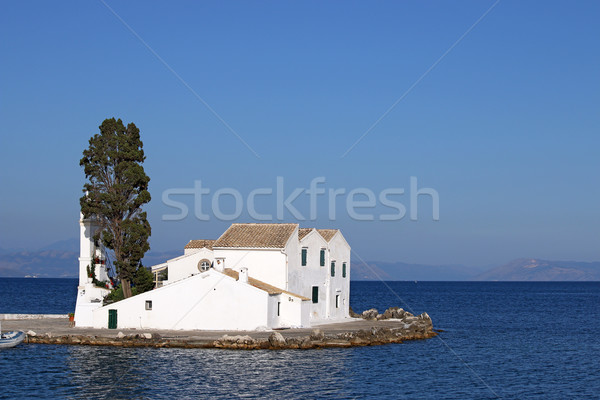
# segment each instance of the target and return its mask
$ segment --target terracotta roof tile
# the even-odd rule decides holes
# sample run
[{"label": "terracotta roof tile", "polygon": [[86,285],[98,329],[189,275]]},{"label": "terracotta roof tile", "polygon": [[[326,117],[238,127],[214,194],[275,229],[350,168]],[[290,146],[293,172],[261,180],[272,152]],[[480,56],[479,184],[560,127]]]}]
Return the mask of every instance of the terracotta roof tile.
[{"label": "terracotta roof tile", "polygon": [[271,224],[249,223],[247,224],[232,224],[212,246],[219,247],[266,248],[284,248],[290,237],[299,224]]},{"label": "terracotta roof tile", "polygon": [[[291,295],[305,301],[310,299],[284,290],[271,285],[259,280],[255,279],[251,277],[248,277],[248,283],[253,286],[261,290],[266,291],[269,295],[286,294]],[[225,274],[237,280],[239,279],[239,274],[237,271],[227,268],[224,271]]]},{"label": "terracotta roof tile", "polygon": [[309,234],[313,229],[314,228],[299,228],[299,240],[301,240]]},{"label": "terracotta roof tile", "polygon": [[329,242],[338,231],[337,229],[317,229],[317,230],[326,241]]},{"label": "terracotta roof tile", "polygon": [[216,241],[217,240],[190,240],[190,242],[184,246],[184,249],[197,249],[206,248],[212,250],[213,246]]}]

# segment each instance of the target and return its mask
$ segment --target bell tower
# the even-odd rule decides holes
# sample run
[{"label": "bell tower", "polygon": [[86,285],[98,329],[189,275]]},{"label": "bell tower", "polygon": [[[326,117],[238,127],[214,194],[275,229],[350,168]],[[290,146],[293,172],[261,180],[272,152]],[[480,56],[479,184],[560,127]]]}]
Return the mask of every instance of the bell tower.
[{"label": "bell tower", "polygon": [[[103,250],[100,246],[96,246],[94,242],[94,236],[100,229],[98,222],[95,218],[85,218],[80,212],[80,244],[79,267],[79,279],[78,290],[75,313],[75,325],[79,327],[91,327],[93,323],[93,310],[102,307],[102,300],[109,293],[112,286],[108,277],[106,266],[106,258]],[[88,267],[93,267],[94,271],[94,277],[88,276]],[[93,283],[93,277],[98,281],[104,282],[101,287]]]},{"label": "bell tower", "polygon": [[88,282],[88,274],[87,270],[89,266],[91,266],[94,261],[95,251],[94,239],[93,237],[97,230],[98,226],[95,220],[90,218],[85,219],[82,213],[80,213],[80,244],[79,267],[79,285],[82,286]]},{"label": "bell tower", "polygon": [[86,219],[80,212],[80,244],[79,267],[79,286],[84,285],[89,282],[88,267],[94,266],[95,273],[95,277],[98,281],[102,281],[108,283],[110,288],[110,280],[108,276],[106,264],[106,258],[104,250],[101,246],[97,246],[94,240],[94,235],[99,231],[100,227],[96,219],[92,217]]}]

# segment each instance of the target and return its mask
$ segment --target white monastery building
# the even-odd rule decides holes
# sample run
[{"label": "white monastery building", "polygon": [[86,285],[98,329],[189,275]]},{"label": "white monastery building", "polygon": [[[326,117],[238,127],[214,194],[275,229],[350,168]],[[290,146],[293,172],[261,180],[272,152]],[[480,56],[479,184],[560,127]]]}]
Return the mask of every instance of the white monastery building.
[{"label": "white monastery building", "polygon": [[[157,280],[155,289],[118,302],[102,306],[102,300],[109,290],[96,287],[88,276],[87,267],[95,256],[97,280],[107,276],[102,252],[94,248],[92,236],[96,228],[93,221],[81,219],[81,234],[80,278],[75,318],[77,327],[114,328],[138,328],[197,330],[249,330],[294,327],[309,327],[313,324],[336,322],[349,318],[350,270],[350,246],[338,229],[299,228],[298,224],[233,223],[217,240],[193,240],[184,246],[184,254],[151,268]],[[165,275],[169,276],[164,281],[158,278]]]}]

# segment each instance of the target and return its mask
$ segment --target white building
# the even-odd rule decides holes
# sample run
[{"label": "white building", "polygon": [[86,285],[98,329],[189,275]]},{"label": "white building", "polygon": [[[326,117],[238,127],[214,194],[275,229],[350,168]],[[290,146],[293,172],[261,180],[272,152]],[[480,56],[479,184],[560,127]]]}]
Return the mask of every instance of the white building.
[{"label": "white building", "polygon": [[[350,247],[339,230],[300,229],[298,224],[234,224],[216,240],[192,240],[185,246],[183,255],[151,268],[157,278],[157,289],[105,306],[91,307],[86,317],[76,318],[76,326],[110,327],[124,328],[187,329],[210,330],[248,330],[293,327],[309,327],[313,323],[334,322],[349,318],[350,268]],[[166,272],[169,277],[161,282],[157,276]]]},{"label": "white building", "polygon": [[[96,246],[93,236],[99,229],[98,225],[94,219],[85,219],[80,214],[80,246],[78,291],[76,303],[75,316],[76,324],[80,326],[92,326],[93,322],[92,312],[102,305],[103,298],[109,293],[112,288],[106,269],[106,257],[100,246]],[[107,282],[103,287],[97,285],[98,282]]]},{"label": "white building", "polygon": [[[211,268],[214,260],[213,251],[213,245],[216,240],[191,240],[184,248],[184,255],[168,260],[164,263],[152,267],[152,270],[155,275],[155,282],[160,286],[168,284],[197,274],[206,271]],[[159,280],[160,273],[168,273],[168,279],[163,280]]]}]

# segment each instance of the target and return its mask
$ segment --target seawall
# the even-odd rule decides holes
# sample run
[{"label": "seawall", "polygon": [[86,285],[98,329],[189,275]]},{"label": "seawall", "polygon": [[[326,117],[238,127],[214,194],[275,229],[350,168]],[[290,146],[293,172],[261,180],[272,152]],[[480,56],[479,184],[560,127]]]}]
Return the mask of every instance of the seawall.
[{"label": "seawall", "polygon": [[70,327],[68,318],[40,318],[6,319],[2,321],[2,330],[21,330],[27,333],[26,343],[136,347],[154,347],[246,349],[304,349],[334,347],[372,346],[406,341],[427,339],[436,336],[431,319],[426,313],[416,316],[395,307],[380,315],[373,309],[342,322],[317,325],[311,328],[301,328],[270,331],[191,331],[169,330],[131,329],[112,330]]}]

